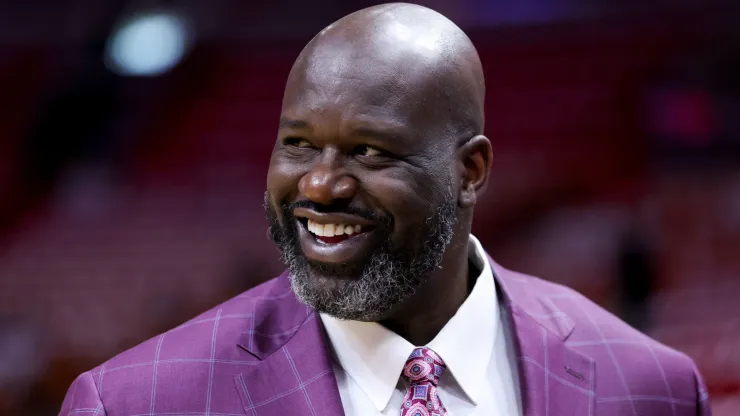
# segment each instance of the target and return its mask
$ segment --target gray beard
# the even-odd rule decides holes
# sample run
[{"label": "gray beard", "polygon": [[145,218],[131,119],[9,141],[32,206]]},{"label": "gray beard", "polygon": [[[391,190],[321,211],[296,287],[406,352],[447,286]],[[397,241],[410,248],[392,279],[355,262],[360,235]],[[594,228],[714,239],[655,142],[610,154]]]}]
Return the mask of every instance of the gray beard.
[{"label": "gray beard", "polygon": [[446,247],[452,239],[454,226],[457,220],[455,199],[450,193],[442,198],[433,213],[426,221],[426,238],[420,242],[405,242],[404,247],[413,247],[409,249],[394,249],[389,239],[371,253],[368,260],[360,267],[359,278],[342,276],[342,268],[308,261],[302,253],[294,219],[291,213],[283,208],[283,218],[288,226],[280,226],[274,211],[265,203],[266,213],[270,223],[270,235],[280,251],[282,260],[289,269],[292,289],[300,301],[317,311],[343,320],[378,321],[387,315],[393,307],[411,297],[415,292],[441,264]]}]

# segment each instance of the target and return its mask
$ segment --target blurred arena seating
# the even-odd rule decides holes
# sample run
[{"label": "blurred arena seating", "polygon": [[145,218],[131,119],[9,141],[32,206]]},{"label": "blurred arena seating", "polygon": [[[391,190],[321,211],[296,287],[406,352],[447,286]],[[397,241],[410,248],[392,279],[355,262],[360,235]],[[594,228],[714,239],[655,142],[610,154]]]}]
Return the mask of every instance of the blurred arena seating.
[{"label": "blurred arena seating", "polygon": [[[42,366],[35,368],[28,394],[13,392],[7,395],[55,408],[75,374],[278,273],[281,269],[274,247],[266,239],[262,207],[265,174],[273,143],[284,81],[301,43],[265,42],[253,45],[203,44],[152,93],[146,81],[127,81],[129,101],[148,110],[124,130],[131,139],[119,162],[111,166],[83,165],[67,170],[53,190],[38,198],[17,185],[15,154],[47,86],[55,82],[54,50],[25,51],[0,46],[0,81],[5,95],[0,116],[0,195],[13,227],[5,227],[0,255],[0,316],[17,317],[30,341],[45,353]],[[740,176],[735,170],[660,170],[652,167],[639,112],[645,86],[658,69],[693,47],[697,32],[687,19],[662,22],[635,20],[612,25],[597,22],[476,32],[472,34],[483,58],[488,83],[487,132],[494,144],[495,162],[490,190],[477,214],[474,232],[504,265],[573,286],[606,307],[620,314],[617,268],[620,237],[632,226],[641,229],[654,249],[655,290],[648,300],[647,330],[658,339],[691,355],[705,374],[719,415],[737,414],[739,410],[740,364],[734,351],[740,348],[740,281]]]}]

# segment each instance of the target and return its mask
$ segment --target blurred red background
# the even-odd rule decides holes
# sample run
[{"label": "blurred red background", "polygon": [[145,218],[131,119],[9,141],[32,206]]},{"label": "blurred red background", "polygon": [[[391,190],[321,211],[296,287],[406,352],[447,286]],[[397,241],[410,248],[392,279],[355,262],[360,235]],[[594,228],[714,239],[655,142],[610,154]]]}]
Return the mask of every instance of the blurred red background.
[{"label": "blurred red background", "polygon": [[[262,209],[265,175],[275,135],[284,82],[293,61],[312,34],[346,13],[376,2],[358,1],[279,1],[257,6],[229,0],[207,2],[99,1],[36,1],[0,5],[0,302],[0,413],[31,415],[55,414],[68,385],[78,373],[282,271],[275,249],[267,239]],[[486,133],[494,145],[495,160],[489,194],[476,210],[475,234],[503,265],[572,286],[644,331],[693,357],[708,381],[716,415],[740,413],[740,271],[740,36],[738,5],[727,2],[546,1],[513,2],[468,0],[422,2],[449,16],[470,34],[483,60],[488,85]],[[189,49],[176,66],[157,76],[127,76],[105,64],[106,42],[128,15],[153,12],[178,14],[188,23]]]}]

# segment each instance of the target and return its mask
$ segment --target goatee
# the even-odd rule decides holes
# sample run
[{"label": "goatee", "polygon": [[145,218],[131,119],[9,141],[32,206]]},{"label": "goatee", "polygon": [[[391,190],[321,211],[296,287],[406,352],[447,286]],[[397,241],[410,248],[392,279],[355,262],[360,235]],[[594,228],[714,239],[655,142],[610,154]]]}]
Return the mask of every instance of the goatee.
[{"label": "goatee", "polygon": [[379,225],[373,232],[382,234],[382,243],[376,248],[360,263],[335,265],[310,261],[302,254],[299,237],[298,222],[292,213],[296,206],[314,206],[310,201],[282,205],[282,225],[276,212],[267,202],[267,194],[265,194],[265,210],[269,225],[269,234],[281,253],[282,260],[289,269],[292,289],[300,301],[317,311],[345,320],[376,321],[383,319],[394,306],[412,296],[417,288],[423,284],[441,263],[447,246],[452,239],[454,226],[457,220],[455,199],[450,194],[441,198],[430,216],[426,219],[425,226],[421,233],[421,241],[404,241],[394,246],[391,238],[393,221],[387,216],[364,212],[360,214],[366,217],[372,215]]}]

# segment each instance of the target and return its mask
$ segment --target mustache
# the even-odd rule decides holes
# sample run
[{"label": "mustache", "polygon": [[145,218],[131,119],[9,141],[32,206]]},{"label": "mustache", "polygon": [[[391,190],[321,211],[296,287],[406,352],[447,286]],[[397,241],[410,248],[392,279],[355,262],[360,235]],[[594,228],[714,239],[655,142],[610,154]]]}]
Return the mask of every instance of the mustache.
[{"label": "mustache", "polygon": [[319,204],[309,200],[302,200],[283,205],[283,212],[287,215],[293,216],[293,211],[297,208],[302,208],[309,209],[321,213],[341,213],[356,216],[371,221],[379,223],[386,227],[390,228],[393,224],[393,220],[391,216],[383,213],[368,209],[337,203],[329,205]]}]

